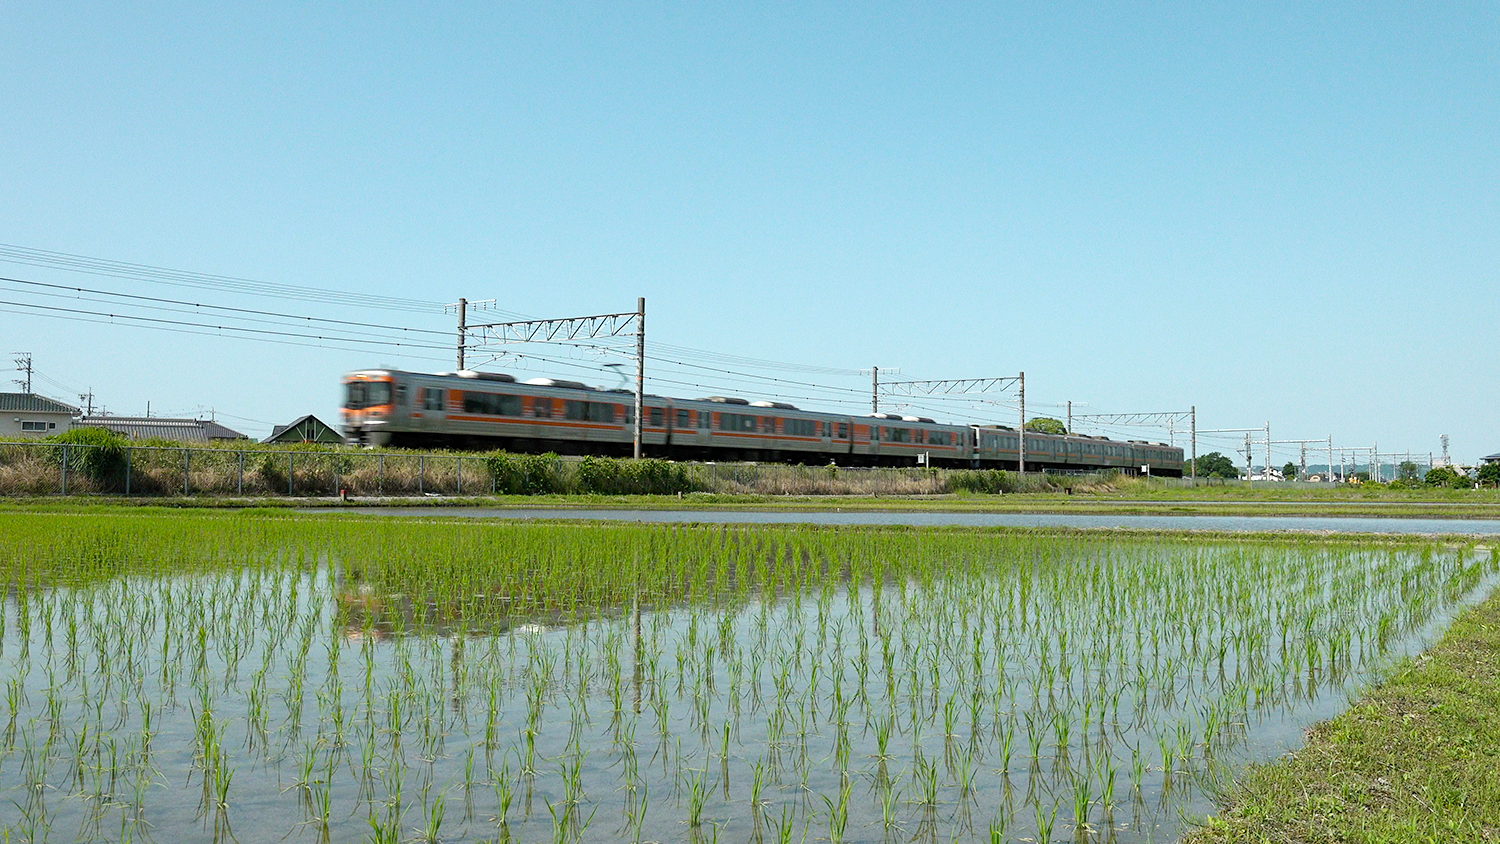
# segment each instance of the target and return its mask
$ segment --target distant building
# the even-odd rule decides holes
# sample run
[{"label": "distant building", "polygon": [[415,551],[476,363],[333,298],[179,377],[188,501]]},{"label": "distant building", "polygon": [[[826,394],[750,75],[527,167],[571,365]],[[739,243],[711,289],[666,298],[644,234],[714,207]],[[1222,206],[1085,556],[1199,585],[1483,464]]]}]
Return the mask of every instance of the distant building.
[{"label": "distant building", "polygon": [[1500,453],[1495,453],[1481,458],[1482,462],[1486,464],[1500,463]]},{"label": "distant building", "polygon": [[287,425],[274,425],[272,434],[260,442],[285,444],[290,443],[318,443],[337,444],[343,442],[343,438],[338,431],[312,415],[305,415]]},{"label": "distant building", "polygon": [[32,393],[0,393],[0,436],[46,436],[65,432],[75,426],[74,418],[80,415],[80,409],[64,403]]},{"label": "distant building", "polygon": [[75,424],[79,427],[97,427],[113,431],[130,439],[141,440],[156,439],[177,442],[218,442],[250,439],[245,435],[211,420],[106,415],[83,417]]}]

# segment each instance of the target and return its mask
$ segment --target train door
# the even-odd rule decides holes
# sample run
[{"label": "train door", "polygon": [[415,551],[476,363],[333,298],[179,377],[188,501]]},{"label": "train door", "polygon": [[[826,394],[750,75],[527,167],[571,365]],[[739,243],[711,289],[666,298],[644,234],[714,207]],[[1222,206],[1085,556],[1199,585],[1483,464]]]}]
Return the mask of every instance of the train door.
[{"label": "train door", "polygon": [[426,384],[416,388],[413,413],[415,426],[420,432],[429,433],[441,429],[443,421],[442,416],[445,405],[442,388],[431,384]]}]

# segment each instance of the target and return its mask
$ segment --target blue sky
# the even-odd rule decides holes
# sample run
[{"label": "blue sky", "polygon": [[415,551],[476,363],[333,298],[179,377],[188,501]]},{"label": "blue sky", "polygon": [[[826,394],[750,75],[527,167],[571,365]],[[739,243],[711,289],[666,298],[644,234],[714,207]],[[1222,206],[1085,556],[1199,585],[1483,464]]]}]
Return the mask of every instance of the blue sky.
[{"label": "blue sky", "polygon": [[[1500,308],[1500,8],[1490,4],[1161,4],[1066,7],[864,4],[297,6],[8,4],[0,8],[0,243],[289,285],[433,302],[495,297],[505,311],[547,317],[631,309],[646,295],[651,341],[686,348],[651,371],[705,387],[655,383],[666,394],[725,392],[860,412],[870,364],[919,379],[1027,373],[1029,411],[1124,412],[1198,407],[1200,428],[1272,426],[1273,439],[1319,438],[1427,453],[1446,432],[1462,460],[1500,450],[1494,319]],[[452,368],[446,352],[290,346],[55,319],[22,306],[0,306],[0,351],[30,350],[53,395],[88,386],[113,413],[215,411],[252,434],[310,411],[331,420],[340,372],[384,363],[427,370]],[[150,283],[6,261],[4,277],[288,313],[447,331],[453,317]],[[493,368],[613,383],[612,376],[579,368],[611,361],[576,349],[540,352],[571,363],[498,361]],[[120,307],[36,297],[38,288],[0,282],[0,300],[121,312]],[[730,365],[724,355],[827,367],[831,373]],[[1006,408],[938,405],[945,418],[1011,417]],[[820,385],[798,388],[711,371],[716,368]]]}]

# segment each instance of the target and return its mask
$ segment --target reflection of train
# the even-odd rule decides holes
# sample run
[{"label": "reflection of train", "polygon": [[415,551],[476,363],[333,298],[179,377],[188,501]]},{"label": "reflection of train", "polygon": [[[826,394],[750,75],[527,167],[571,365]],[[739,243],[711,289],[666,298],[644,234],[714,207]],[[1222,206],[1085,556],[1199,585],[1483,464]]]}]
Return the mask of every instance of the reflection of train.
[{"label": "reflection of train", "polygon": [[[628,391],[595,389],[578,382],[539,378],[517,383],[510,375],[472,371],[430,374],[368,369],[345,376],[346,400],[340,416],[346,441],[371,445],[500,448],[521,452],[628,455],[632,452],[634,396]],[[916,466],[918,455],[927,454],[933,466],[1017,468],[1020,448],[1019,433],[1011,427],[939,424],[928,418],[890,414],[855,416],[798,410],[790,404],[722,397],[679,399],[648,395],[644,401],[643,449],[647,455],[680,459]],[[1183,449],[1158,443],[1113,441],[1108,438],[1026,432],[1025,450],[1027,470],[1072,471],[1110,468],[1180,477],[1183,467]]]}]

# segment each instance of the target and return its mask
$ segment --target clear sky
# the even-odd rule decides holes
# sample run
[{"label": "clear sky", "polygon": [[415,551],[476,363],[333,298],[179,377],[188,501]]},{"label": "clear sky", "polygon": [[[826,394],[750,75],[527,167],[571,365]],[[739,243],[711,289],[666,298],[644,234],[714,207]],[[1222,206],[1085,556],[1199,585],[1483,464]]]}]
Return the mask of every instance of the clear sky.
[{"label": "clear sky", "polygon": [[[1271,425],[1273,440],[1333,436],[1337,443],[1428,453],[1446,432],[1460,460],[1500,451],[1500,268],[1500,7],[1495,4],[1193,4],[979,4],[3,4],[0,17],[0,244],[359,295],[354,299],[221,284],[198,288],[82,272],[11,249],[0,264],[6,278],[301,315],[449,332],[445,301],[494,298],[505,312],[547,317],[629,310],[646,295],[650,341],[663,347],[652,392],[788,397],[805,406],[867,413],[868,366],[897,369],[905,379],[1027,374],[1028,411],[1058,416],[1069,399],[1078,413],[1198,409],[1200,429]],[[89,386],[112,413],[214,411],[252,435],[309,411],[333,422],[341,372],[383,364],[426,370],[452,369],[450,351],[328,342],[308,347],[83,322],[25,304],[228,325],[225,312],[193,314],[39,295],[56,289],[0,282],[0,349],[33,351],[42,391],[64,398]],[[615,384],[613,375],[583,368],[623,359],[563,348],[491,368]],[[937,403],[920,412],[1010,420],[1012,410]],[[790,362],[829,370],[759,367],[735,358]],[[374,310],[373,295],[427,304]],[[1200,440],[1200,451],[1231,447],[1233,437]],[[817,386],[753,381],[725,370]],[[409,334],[445,348],[452,337]]]}]

